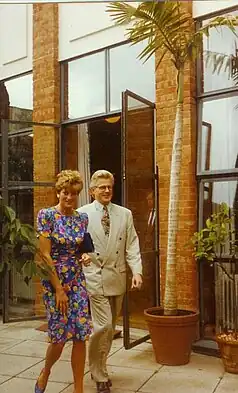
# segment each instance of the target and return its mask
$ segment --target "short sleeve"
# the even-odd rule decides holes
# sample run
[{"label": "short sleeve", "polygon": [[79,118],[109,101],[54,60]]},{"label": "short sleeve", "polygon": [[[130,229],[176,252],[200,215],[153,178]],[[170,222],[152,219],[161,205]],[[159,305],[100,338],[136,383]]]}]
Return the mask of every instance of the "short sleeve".
[{"label": "short sleeve", "polygon": [[50,238],[51,237],[52,229],[52,225],[50,217],[50,212],[47,210],[49,209],[43,209],[39,211],[37,218],[37,229],[38,233],[46,238]]},{"label": "short sleeve", "polygon": [[88,224],[88,217],[87,213],[80,213],[80,217],[82,222],[83,222],[85,230],[85,232],[87,232]]}]

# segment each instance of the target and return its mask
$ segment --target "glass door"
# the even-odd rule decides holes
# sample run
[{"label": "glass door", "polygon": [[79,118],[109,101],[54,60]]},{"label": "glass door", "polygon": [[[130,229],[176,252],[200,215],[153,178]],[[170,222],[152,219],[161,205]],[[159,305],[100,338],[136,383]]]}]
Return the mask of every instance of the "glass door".
[{"label": "glass door", "polygon": [[143,268],[143,288],[139,291],[131,290],[131,281],[132,277],[130,269],[127,270],[127,289],[124,302],[123,317],[124,335],[124,345],[126,349],[133,347],[149,339],[149,334],[144,317],[144,310],[159,304],[159,272],[158,249],[158,218],[157,211],[158,197],[157,193],[158,187],[155,154],[155,105],[147,100],[127,90],[122,93],[122,167],[123,189],[123,205],[131,210],[133,215],[136,230],[139,237]]}]

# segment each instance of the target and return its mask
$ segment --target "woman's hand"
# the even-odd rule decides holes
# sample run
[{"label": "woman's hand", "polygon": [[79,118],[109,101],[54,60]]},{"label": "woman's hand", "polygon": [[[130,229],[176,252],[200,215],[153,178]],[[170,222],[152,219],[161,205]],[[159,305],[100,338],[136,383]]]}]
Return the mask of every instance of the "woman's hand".
[{"label": "woman's hand", "polygon": [[82,253],[81,260],[82,262],[85,267],[89,266],[91,262],[91,259],[89,255],[85,253],[83,255]]},{"label": "woman's hand", "polygon": [[56,308],[64,315],[66,315],[68,310],[68,300],[69,300],[67,295],[62,287],[61,287],[57,289],[56,290]]}]

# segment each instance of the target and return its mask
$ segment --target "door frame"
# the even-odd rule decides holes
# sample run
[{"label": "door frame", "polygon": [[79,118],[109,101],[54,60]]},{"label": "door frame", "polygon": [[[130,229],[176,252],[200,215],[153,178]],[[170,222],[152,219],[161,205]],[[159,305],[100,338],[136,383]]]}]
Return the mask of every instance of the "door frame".
[{"label": "door frame", "polygon": [[[156,107],[154,103],[144,98],[129,90],[122,91],[122,130],[121,134],[122,138],[122,172],[121,176],[122,180],[122,198],[123,206],[127,207],[126,204],[126,134],[128,119],[128,99],[131,98],[136,100],[150,107],[153,111],[154,122],[153,123],[153,171],[154,187],[155,207],[156,215],[154,236],[155,244],[155,258],[156,270],[155,283],[154,306],[158,306],[160,303],[160,281],[159,258],[159,248],[158,233],[159,235],[158,206],[159,199],[158,190],[158,167],[156,164]],[[123,304],[123,340],[125,349],[130,349],[148,340],[150,337],[149,333],[141,338],[131,341],[130,336],[129,304],[129,292],[128,273],[127,276],[127,287]]]}]

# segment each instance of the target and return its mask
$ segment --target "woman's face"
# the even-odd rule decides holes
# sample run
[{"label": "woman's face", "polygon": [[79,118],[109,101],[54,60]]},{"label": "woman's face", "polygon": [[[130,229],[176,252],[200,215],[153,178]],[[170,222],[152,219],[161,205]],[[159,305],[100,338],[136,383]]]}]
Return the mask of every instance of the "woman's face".
[{"label": "woman's face", "polygon": [[75,186],[72,186],[62,189],[59,194],[59,203],[62,209],[68,210],[75,209],[77,206],[77,200],[79,193],[79,186],[77,185],[73,185]]}]

